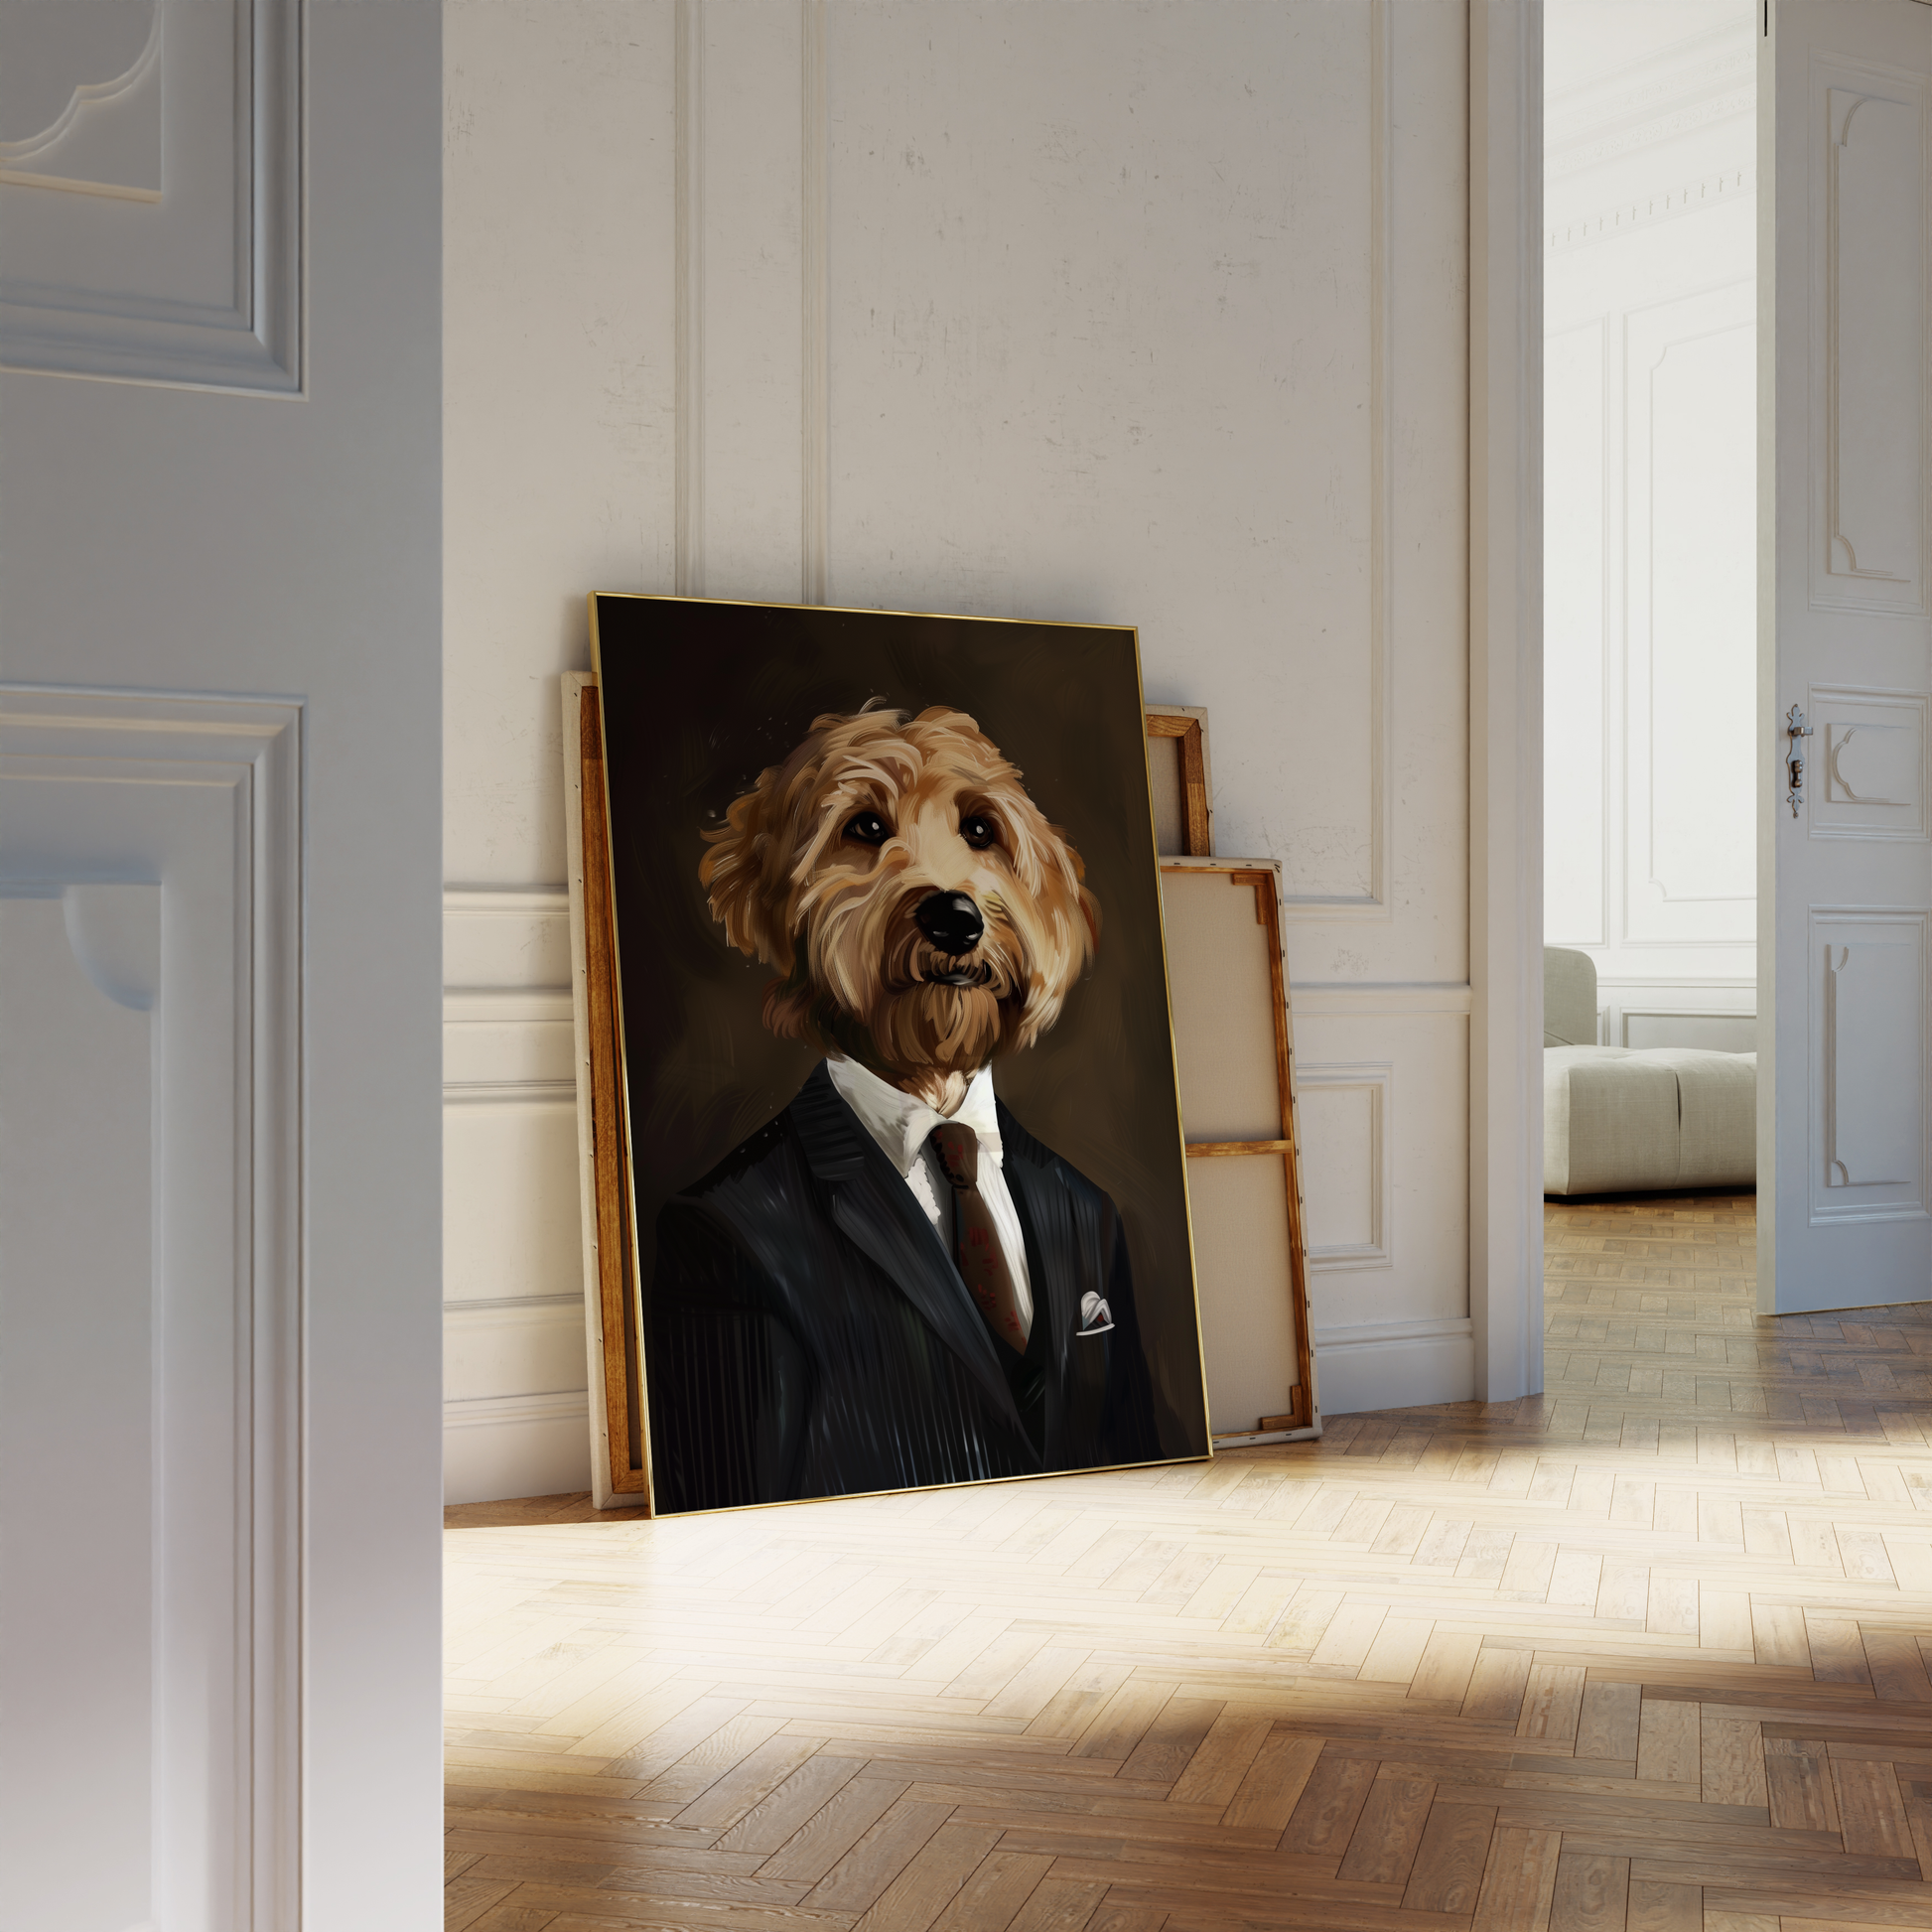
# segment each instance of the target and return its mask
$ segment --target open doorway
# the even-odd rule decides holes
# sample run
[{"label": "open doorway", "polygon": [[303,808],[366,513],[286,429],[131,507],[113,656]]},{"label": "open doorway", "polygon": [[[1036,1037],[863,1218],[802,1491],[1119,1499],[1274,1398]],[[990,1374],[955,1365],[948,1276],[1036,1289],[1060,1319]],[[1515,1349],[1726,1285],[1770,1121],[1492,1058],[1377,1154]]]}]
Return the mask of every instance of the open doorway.
[{"label": "open doorway", "polygon": [[1755,1172],[1756,868],[1753,767],[1756,533],[1756,11],[1750,0],[1548,0],[1545,56],[1545,271],[1546,1190],[1567,1196],[1752,1185]]}]

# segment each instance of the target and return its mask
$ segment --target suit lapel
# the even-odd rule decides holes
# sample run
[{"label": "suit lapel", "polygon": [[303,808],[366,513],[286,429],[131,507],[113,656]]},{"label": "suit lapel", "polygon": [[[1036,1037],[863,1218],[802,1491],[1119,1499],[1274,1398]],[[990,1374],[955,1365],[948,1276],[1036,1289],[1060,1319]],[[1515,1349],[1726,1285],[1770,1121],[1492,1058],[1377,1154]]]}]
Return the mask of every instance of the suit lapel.
[{"label": "suit lapel", "polygon": [[1007,1419],[1024,1444],[1026,1432],[989,1335],[951,1260],[899,1174],[836,1091],[822,1062],[789,1108],[804,1152],[817,1176],[828,1185],[834,1222],[911,1302],[929,1325],[964,1363],[998,1412]]}]

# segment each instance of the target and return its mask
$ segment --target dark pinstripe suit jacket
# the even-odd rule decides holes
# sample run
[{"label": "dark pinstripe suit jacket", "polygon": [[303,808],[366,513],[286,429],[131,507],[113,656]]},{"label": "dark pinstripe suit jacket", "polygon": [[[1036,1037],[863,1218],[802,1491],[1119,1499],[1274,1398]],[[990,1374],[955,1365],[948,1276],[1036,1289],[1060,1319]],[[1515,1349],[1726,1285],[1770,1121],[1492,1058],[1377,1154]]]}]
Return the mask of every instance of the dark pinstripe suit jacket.
[{"label": "dark pinstripe suit jacket", "polygon": [[[920,1486],[1156,1459],[1161,1453],[1120,1218],[1112,1199],[999,1109],[1006,1180],[1024,1232],[1036,1323],[1047,1323],[1042,1451],[1027,1436],[991,1339],[951,1260],[904,1182],[819,1065],[787,1108],[659,1213],[648,1321],[653,1482],[660,1511],[669,1512]],[[1080,1335],[1080,1301],[1091,1290],[1111,1305],[1112,1333]]]}]

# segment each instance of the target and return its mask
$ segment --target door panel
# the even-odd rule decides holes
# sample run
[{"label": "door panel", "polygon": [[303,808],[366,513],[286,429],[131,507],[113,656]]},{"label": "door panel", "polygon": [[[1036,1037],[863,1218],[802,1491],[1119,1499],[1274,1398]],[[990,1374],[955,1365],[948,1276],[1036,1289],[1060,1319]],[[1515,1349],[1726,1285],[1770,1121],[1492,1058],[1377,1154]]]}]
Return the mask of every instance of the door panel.
[{"label": "door panel", "polygon": [[[0,1288],[0,1324],[15,1355],[32,1352],[37,1373],[19,1378],[0,1407],[0,1462],[32,1466],[36,1443],[69,1437],[75,1389],[92,1391],[86,1453],[114,1471],[153,1476],[151,1260],[145,1240],[151,1212],[151,1016],[146,998],[104,998],[69,947],[68,906],[85,891],[143,895],[158,952],[158,889],[129,884],[0,902],[0,1202],[14,1250]],[[163,1919],[165,1907],[207,1900],[158,1899],[155,1881],[159,1693],[151,1639],[157,1572],[149,1511],[122,1503],[111,1539],[48,1487],[10,1496],[4,1517],[9,1560],[0,1574],[0,1698],[11,1736],[31,1735],[36,1749],[0,1755],[0,1865],[8,1872],[0,1927],[129,1926]],[[77,1681],[46,1670],[42,1660],[78,1637],[94,1663]],[[135,1210],[123,1216],[87,1215],[74,1174]],[[49,1106],[69,1081],[82,1081],[93,1103],[85,1117]],[[66,1276],[86,1284],[83,1295],[54,1296],[25,1288]],[[69,1193],[68,1213],[35,1214],[32,1199]],[[233,1776],[223,1751],[207,1768],[223,1783]],[[94,1830],[77,1819],[73,1793],[85,1792]],[[94,1741],[115,1734],[125,1747],[100,1755]]]},{"label": "door panel", "polygon": [[[83,6],[0,3],[0,1932],[407,1932],[435,1922],[441,1879],[437,1579],[440,1535],[440,264],[442,86],[439,1],[103,0]],[[147,904],[148,977],[135,948],[134,904]]]},{"label": "door panel", "polygon": [[[1771,0],[1760,79],[1760,710],[1765,729],[1760,796],[1760,1221],[1776,1233],[1760,1245],[1760,1308],[1779,1312],[1922,1300],[1932,1296],[1927,919],[1932,916],[1932,825],[1928,825],[1927,706],[1932,703],[1932,627],[1927,621],[1926,177],[1932,127],[1932,10],[1907,0]],[[1794,741],[1785,730],[1793,706],[1811,735]],[[1794,786],[1786,753],[1803,756],[1802,780]]]}]

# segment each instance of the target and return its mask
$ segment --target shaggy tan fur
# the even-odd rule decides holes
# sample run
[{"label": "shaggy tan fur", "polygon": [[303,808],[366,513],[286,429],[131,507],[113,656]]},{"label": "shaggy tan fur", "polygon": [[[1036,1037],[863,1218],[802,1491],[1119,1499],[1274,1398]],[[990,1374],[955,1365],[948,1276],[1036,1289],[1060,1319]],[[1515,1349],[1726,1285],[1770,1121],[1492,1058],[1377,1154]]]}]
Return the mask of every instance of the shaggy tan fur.
[{"label": "shaggy tan fur", "polygon": [[[916,715],[880,708],[818,717],[805,741],[730,807],[725,826],[711,832],[699,876],[733,946],[777,970],[764,995],[763,1021],[773,1031],[852,1057],[901,1088],[956,1107],[970,1076],[995,1056],[1030,1045],[1055,1022],[1067,993],[1092,959],[1100,918],[1077,853],[1028,796],[1020,773],[964,713],[934,706]],[[915,923],[915,907],[933,893],[965,893],[978,904],[986,927],[978,946],[964,956],[940,955]],[[877,813],[888,836],[868,844],[849,829],[864,812]],[[975,817],[992,825],[992,844],[976,850],[961,828]],[[972,985],[939,984],[936,974],[964,970]]]}]

